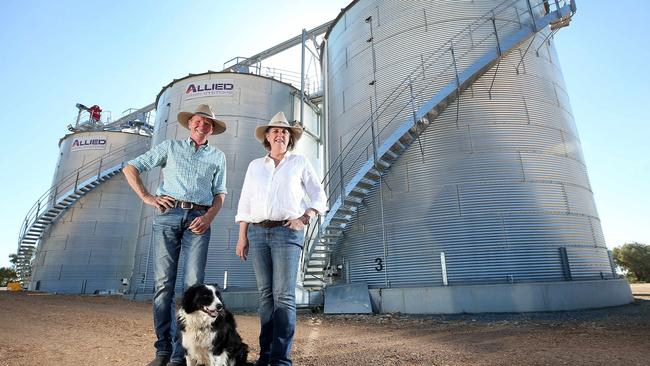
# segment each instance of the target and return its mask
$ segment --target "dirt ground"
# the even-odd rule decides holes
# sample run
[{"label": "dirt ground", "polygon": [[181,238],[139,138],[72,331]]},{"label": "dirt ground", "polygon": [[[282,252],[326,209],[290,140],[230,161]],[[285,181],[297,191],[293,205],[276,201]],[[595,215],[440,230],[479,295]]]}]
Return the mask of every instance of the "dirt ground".
[{"label": "dirt ground", "polygon": [[[650,365],[650,284],[632,286],[636,302],[626,306],[594,310],[546,313],[461,315],[448,316],[364,315],[321,315],[306,311],[299,314],[293,357],[295,365],[556,365]],[[144,365],[152,358],[154,337],[150,303],[128,301],[119,297],[67,296],[25,292],[19,293],[0,292],[0,365]],[[250,360],[255,360],[257,353],[258,320],[254,313],[236,314],[240,334],[251,347]]]}]

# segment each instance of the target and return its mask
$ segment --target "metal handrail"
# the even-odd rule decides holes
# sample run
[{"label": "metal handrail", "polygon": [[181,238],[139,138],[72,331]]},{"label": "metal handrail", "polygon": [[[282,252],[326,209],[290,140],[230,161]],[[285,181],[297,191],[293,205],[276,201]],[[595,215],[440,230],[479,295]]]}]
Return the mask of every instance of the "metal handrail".
[{"label": "metal handrail", "polygon": [[[426,59],[399,83],[383,101],[376,107],[375,111],[371,111],[371,116],[362,123],[348,142],[341,150],[336,158],[330,163],[330,167],[325,173],[322,183],[326,189],[330,186],[330,181],[340,175],[335,169],[339,169],[345,159],[350,155],[361,139],[370,129],[372,122],[378,120],[399,97],[409,89],[409,85],[419,76],[423,74],[430,66],[435,64],[448,52],[450,43],[460,43],[471,35],[472,31],[487,23],[491,24],[491,20],[497,10],[504,6],[509,8],[520,0],[504,0],[494,8],[459,31],[444,45],[429,54]],[[389,124],[397,118],[400,114],[409,104],[404,104],[404,107],[395,114],[382,129],[380,132],[384,131]],[[346,176],[355,165],[351,164],[342,176]],[[470,32],[461,39],[456,38],[463,35],[467,28]],[[359,154],[353,162],[357,162],[363,154]],[[344,182],[340,182],[335,186],[342,186]],[[335,197],[338,195],[330,195],[330,197]],[[452,63],[448,67],[453,67]],[[371,141],[368,145],[372,145]]]},{"label": "metal handrail", "polygon": [[[409,74],[384,100],[375,111],[371,111],[371,117],[362,123],[350,140],[331,164],[325,175],[323,183],[326,188],[330,186],[331,180],[341,175],[338,171],[332,172],[336,169],[339,169],[345,159],[349,156],[365,134],[370,130],[371,122],[378,120],[398,98],[410,89],[410,85],[431,66],[436,64],[446,55],[451,55],[453,44],[459,44],[471,37],[473,47],[455,58],[461,60],[480,45],[489,40],[489,36],[485,37],[477,42],[471,35],[482,26],[492,26],[493,19],[498,20],[503,23],[515,23],[513,19],[496,19],[496,13],[499,9],[506,10],[514,8],[513,4],[519,2],[518,0],[506,0],[480,18],[462,29],[448,42],[430,54],[424,62]],[[415,98],[409,103],[404,103],[394,116],[387,121],[378,133],[377,140],[380,134],[386,130],[402,113],[408,107],[426,90],[430,90],[429,86],[438,80],[434,78],[416,93]],[[373,144],[371,140],[348,167],[342,176],[347,176],[354,167],[354,163],[362,159],[366,160],[369,155],[366,150]],[[540,2],[518,14],[525,15],[531,11],[544,6],[544,0]],[[444,75],[452,69],[454,63],[451,63],[437,75]],[[570,0],[556,1],[558,7],[566,4]],[[517,22],[520,27],[524,25],[518,18]],[[339,182],[336,186],[342,187],[343,182]],[[503,29],[504,24],[497,29]],[[470,33],[463,33],[468,29]],[[364,159],[363,152],[367,152]],[[330,195],[330,197],[337,197],[337,195]],[[462,38],[456,39],[461,34]],[[381,141],[377,141],[378,146]]]},{"label": "metal handrail", "polygon": [[61,202],[66,196],[75,191],[80,187],[88,180],[96,176],[95,180],[101,176],[102,168],[114,166],[120,162],[124,164],[124,156],[134,156],[145,151],[149,148],[149,144],[141,141],[134,141],[109,152],[86,163],[74,171],[63,177],[38,198],[34,205],[29,209],[23,221],[23,225],[19,232],[19,238],[18,242],[19,248],[22,240],[29,229],[38,219],[42,215],[55,205]]},{"label": "metal handrail", "polygon": [[[320,215],[316,215],[316,218],[309,222],[307,227],[304,241],[306,248],[301,252],[301,256],[299,264],[301,279],[304,279],[304,276],[311,252],[310,247],[313,247],[310,243],[320,242],[320,233],[321,219]],[[314,234],[317,236],[314,238]]]},{"label": "metal handrail", "polygon": [[[258,75],[263,76],[270,77],[277,80],[290,84],[299,89],[301,79],[301,75],[299,72],[264,66],[266,67],[260,67],[257,73]],[[316,93],[320,91],[320,86],[318,82],[318,78],[311,79],[307,74],[305,77],[305,92],[308,96]]]},{"label": "metal handrail", "polygon": [[[391,131],[387,129],[398,117],[404,117],[403,111],[410,106],[413,111],[413,119],[418,108],[416,104],[419,98],[423,97],[426,90],[431,90],[432,84],[439,83],[441,78],[454,69],[453,76],[458,84],[458,73],[457,64],[485,43],[494,37],[499,56],[502,50],[499,43],[499,30],[517,23],[520,29],[525,26],[532,26],[532,31],[537,31],[535,11],[541,14],[557,11],[559,15],[560,9],[569,5],[574,12],[575,4],[574,0],[555,0],[552,8],[547,12],[544,6],[549,6],[549,1],[539,1],[534,5],[528,0],[526,9],[520,9],[514,5],[521,1],[515,0],[505,0],[458,32],[445,44],[429,54],[401,83],[397,85],[375,110],[371,110],[371,116],[361,124],[352,137],[332,162],[325,173],[322,183],[329,194],[328,201],[339,199],[339,194],[332,194],[339,190],[342,204],[345,186],[344,180],[360,161],[372,161],[377,165],[376,146],[381,145],[380,137],[386,130],[389,137]],[[444,56],[450,56],[452,62],[438,72],[420,87],[416,93],[413,92],[414,82],[433,65],[438,65]],[[373,124],[378,121],[389,109],[406,91],[410,91],[409,102],[401,103],[402,107],[390,118],[383,125],[379,131],[375,133]],[[313,250],[314,243],[319,242],[322,231],[320,220],[310,225],[319,225],[317,230],[308,228],[310,235],[306,235],[304,256],[309,259]],[[481,32],[487,35],[481,39],[474,39],[473,35],[484,26],[492,28],[493,32]],[[517,19],[498,18],[505,10],[516,10]],[[465,50],[454,46],[469,41],[470,47]],[[522,23],[521,17],[529,15],[531,23]],[[441,83],[443,87],[454,81],[450,78]],[[306,270],[308,259],[303,262],[303,280]],[[357,155],[353,155],[354,150],[358,148],[360,144],[362,148]],[[442,87],[438,87],[436,92],[428,94],[435,95]],[[372,136],[367,136],[368,130],[372,130]],[[337,177],[340,181],[333,185]],[[373,154],[368,153],[372,146]],[[345,160],[346,170],[342,167]],[[457,93],[461,85],[457,85]],[[364,135],[367,139],[362,142]],[[314,239],[313,232],[317,233]],[[496,26],[499,21],[501,26]]]}]

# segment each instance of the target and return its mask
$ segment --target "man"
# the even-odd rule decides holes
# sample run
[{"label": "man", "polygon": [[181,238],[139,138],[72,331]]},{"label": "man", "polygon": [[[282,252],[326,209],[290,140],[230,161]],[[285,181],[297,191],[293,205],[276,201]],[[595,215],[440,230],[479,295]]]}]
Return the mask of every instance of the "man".
[{"label": "man", "polygon": [[[201,104],[193,112],[181,111],[177,117],[179,124],[191,131],[187,140],[166,140],[142,155],[128,162],[123,171],[130,186],[143,201],[158,210],[153,220],[153,264],[154,278],[153,317],[157,339],[155,343],[156,357],[148,366],[172,366],[185,365],[184,351],[175,334],[176,322],[174,291],[181,250],[185,258],[183,275],[184,289],[203,281],[210,235],[210,224],[221,208],[226,194],[226,166],[224,153],[208,143],[208,136],[223,133],[226,129],[225,122],[216,119],[210,106]],[[164,178],[155,195],[150,194],[143,184],[139,174],[161,165]]]}]

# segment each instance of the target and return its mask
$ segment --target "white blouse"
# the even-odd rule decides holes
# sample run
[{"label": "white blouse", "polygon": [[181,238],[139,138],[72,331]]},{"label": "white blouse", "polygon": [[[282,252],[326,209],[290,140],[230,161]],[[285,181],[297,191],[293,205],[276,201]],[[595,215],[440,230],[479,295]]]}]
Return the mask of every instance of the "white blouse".
[{"label": "white blouse", "polygon": [[326,196],[319,179],[313,167],[305,157],[287,152],[284,158],[276,167],[274,161],[268,155],[254,160],[249,164],[244,181],[238,205],[238,209],[235,222],[243,222],[256,223],[266,220],[279,221],[300,218],[308,208],[312,208],[322,214],[327,210]]}]

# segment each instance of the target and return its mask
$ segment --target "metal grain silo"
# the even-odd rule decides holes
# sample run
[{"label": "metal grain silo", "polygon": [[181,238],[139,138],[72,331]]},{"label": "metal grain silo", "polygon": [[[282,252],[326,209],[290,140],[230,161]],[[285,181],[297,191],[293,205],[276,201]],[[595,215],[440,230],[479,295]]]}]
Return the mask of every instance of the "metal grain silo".
[{"label": "metal grain silo", "polygon": [[60,154],[51,189],[37,203],[25,219],[26,224],[21,237],[21,249],[29,248],[31,243],[39,243],[31,267],[30,290],[63,293],[90,294],[100,292],[118,292],[124,289],[123,279],[131,277],[141,203],[119,172],[125,162],[147,150],[149,146],[150,136],[137,133],[128,133],[116,131],[95,131],[70,133],[59,141]]},{"label": "metal grain silo", "polygon": [[[418,0],[403,2],[384,0],[358,0],[343,10],[326,35],[324,62],[327,79],[329,161],[326,176],[332,210],[324,221],[317,249],[309,249],[327,259],[327,272],[311,266],[313,288],[328,281],[327,274],[348,283],[367,282],[378,311],[431,312],[518,311],[551,310],[624,304],[632,300],[627,283],[616,280],[606,247],[551,32],[567,25],[576,8],[572,1],[547,2],[531,0]],[[316,255],[311,254],[312,263],[324,264]]]},{"label": "metal grain silo", "polygon": [[[238,225],[234,221],[244,176],[250,160],[264,156],[266,152],[254,136],[254,127],[268,123],[271,117],[279,111],[284,111],[289,120],[298,120],[300,113],[300,102],[299,91],[290,85],[271,78],[248,74],[221,72],[208,72],[175,80],[163,88],[157,99],[157,115],[152,145],[158,144],[166,139],[186,139],[189,135],[188,130],[179,125],[176,118],[179,111],[189,109],[198,104],[210,104],[218,118],[225,121],[227,125],[226,132],[210,138],[210,142],[226,154],[227,166],[227,194],[225,203],[213,222],[204,281],[228,287],[229,291],[253,291],[253,303],[256,298],[256,283],[251,261],[242,262],[234,253],[238,235]],[[151,240],[153,209],[147,206],[143,211],[138,239],[131,289],[132,295],[143,297],[152,296],[153,290]],[[322,151],[316,136],[320,135],[320,122],[314,109],[306,105],[304,126],[311,133],[305,133],[295,151],[309,158],[319,172],[322,168]],[[145,174],[143,181],[150,192],[155,192],[162,178],[159,168]],[[177,282],[177,294],[182,286],[181,270]]]}]

